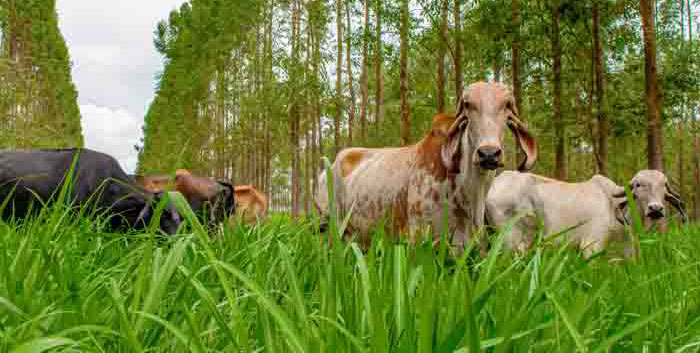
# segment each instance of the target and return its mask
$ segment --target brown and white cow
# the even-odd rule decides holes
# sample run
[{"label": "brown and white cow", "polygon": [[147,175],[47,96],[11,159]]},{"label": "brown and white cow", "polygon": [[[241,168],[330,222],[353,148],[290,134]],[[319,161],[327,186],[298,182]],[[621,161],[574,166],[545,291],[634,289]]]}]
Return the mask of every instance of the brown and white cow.
[{"label": "brown and white cow", "polygon": [[[673,206],[679,211],[682,223],[687,221],[687,215],[684,204],[681,199],[679,194],[673,190],[668,181],[666,176],[663,172],[656,170],[641,170],[633,177],[629,183],[640,217],[643,221],[646,230],[651,230],[654,225],[658,231],[664,233],[667,231],[668,213],[667,203]],[[617,196],[623,197],[625,192],[620,192]]]},{"label": "brown and white cow", "polygon": [[[412,241],[423,231],[431,231],[436,245],[444,231],[443,227],[445,216],[448,223],[447,234],[453,237],[452,244],[461,249],[470,237],[476,236],[483,224],[486,194],[495,174],[494,170],[502,165],[504,131],[506,126],[511,129],[526,157],[520,166],[520,170],[529,170],[537,159],[536,142],[519,118],[511,92],[503,84],[478,82],[469,86],[460,99],[456,116],[439,114],[434,117],[431,128],[419,142],[410,146],[391,148],[350,148],[341,150],[332,166],[336,205],[341,213],[346,213],[355,205],[346,230],[346,235],[359,234],[361,245],[367,248],[371,242],[369,234],[382,220],[391,234],[409,234]],[[324,173],[321,177],[316,202],[322,216],[330,214]],[[442,211],[447,203],[447,215]]]},{"label": "brown and white cow", "polygon": [[268,203],[266,195],[258,190],[253,185],[238,185],[234,187],[235,198],[237,205],[236,215],[231,217],[231,221],[239,220],[247,224],[254,224],[267,216],[268,208]]},{"label": "brown and white cow", "polygon": [[200,216],[202,216],[202,211],[206,208],[208,212],[207,216],[211,225],[225,220],[234,214],[236,205],[235,202],[234,189],[231,184],[208,177],[198,176],[192,175],[188,170],[180,169],[176,171],[174,181],[170,176],[164,175],[152,175],[148,176],[134,175],[132,177],[136,184],[151,192],[176,191],[180,192],[187,200],[193,210]]}]

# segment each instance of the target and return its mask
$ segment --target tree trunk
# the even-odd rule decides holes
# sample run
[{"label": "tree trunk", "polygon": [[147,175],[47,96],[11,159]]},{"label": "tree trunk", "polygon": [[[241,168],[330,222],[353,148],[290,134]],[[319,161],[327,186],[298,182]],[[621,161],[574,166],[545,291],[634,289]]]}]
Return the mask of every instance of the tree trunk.
[{"label": "tree trunk", "polygon": [[603,52],[600,34],[600,16],[599,1],[595,0],[593,6],[592,20],[593,26],[593,35],[595,70],[595,88],[597,104],[598,138],[598,158],[596,158],[598,166],[598,173],[605,176],[609,175],[608,166],[608,148],[609,124],[607,116],[606,81],[606,73],[604,66]]},{"label": "tree trunk", "polygon": [[[695,181],[694,186],[694,198],[693,207],[694,221],[700,221],[700,144],[698,140],[698,117],[696,117],[696,108],[700,114],[700,107],[693,107],[691,104],[690,109],[689,121],[692,121],[695,126],[695,131],[693,140],[694,144],[693,156],[694,172],[694,177]],[[688,40],[691,44],[693,39],[692,30],[692,22],[691,5],[690,0],[688,0],[686,5],[688,29]],[[687,129],[687,123],[686,125],[686,131]]]},{"label": "tree trunk", "polygon": [[512,55],[512,71],[513,93],[516,107],[519,113],[521,121],[523,119],[522,96],[522,90],[520,78],[520,27],[521,23],[520,14],[520,0],[512,0],[512,23],[513,37],[511,49]]},{"label": "tree trunk", "polygon": [[[305,153],[304,160],[304,203],[305,215],[307,216],[311,215],[311,197],[312,199],[311,180],[310,175],[312,174],[311,165],[311,151],[310,147],[311,143],[310,134],[308,130],[305,130],[305,145],[304,149]],[[311,109],[307,109],[307,113],[311,113]],[[312,114],[307,114],[308,116]]]},{"label": "tree trunk", "polygon": [[696,114],[696,110],[700,110],[700,107],[696,107],[692,110],[691,119],[693,120],[694,130],[693,156],[694,172],[694,212],[693,210],[695,222],[700,221],[700,136],[698,123]]},{"label": "tree trunk", "polygon": [[[290,134],[292,149],[292,196],[291,204],[293,218],[298,218],[300,209],[300,189],[299,180],[300,182],[299,168],[300,164],[299,141],[299,111],[296,87],[292,86],[290,94],[289,122],[290,124]],[[291,46],[292,54],[292,68],[290,78],[291,82],[297,82],[298,78],[299,64],[300,28],[299,24],[300,11],[299,6],[296,1],[293,3],[292,26],[292,42]]]},{"label": "tree trunk", "polygon": [[216,75],[217,79],[216,98],[217,96],[216,111],[216,117],[213,124],[216,130],[216,139],[217,139],[215,147],[217,152],[216,155],[216,164],[214,167],[215,176],[220,179],[225,179],[225,159],[223,158],[225,155],[225,147],[223,143],[225,140],[225,132],[226,92],[226,68],[224,64],[220,63]]},{"label": "tree trunk", "polygon": [[687,13],[688,33],[688,41],[692,43],[693,38],[692,33],[692,22],[691,5],[690,0],[687,0],[687,4],[686,9],[687,9]]},{"label": "tree trunk", "polygon": [[444,39],[448,38],[447,32],[448,18],[448,0],[442,0],[441,7],[441,19],[440,30],[441,34],[439,37],[439,46],[437,54],[437,88],[436,93],[437,109],[440,113],[445,112],[446,81],[445,58],[447,51],[447,43]]},{"label": "tree trunk", "polygon": [[551,38],[553,69],[553,119],[555,126],[556,143],[555,152],[555,173],[557,178],[563,181],[567,181],[566,134],[563,118],[561,111],[561,54],[559,24],[561,15],[559,5],[555,2],[551,9],[552,21],[552,34]]},{"label": "tree trunk", "polygon": [[356,108],[355,105],[355,92],[353,86],[352,61],[351,54],[351,40],[352,30],[350,18],[350,4],[348,3],[345,10],[346,16],[346,29],[347,33],[346,38],[346,58],[347,68],[348,86],[350,97],[350,105],[348,115],[348,138],[347,145],[352,147],[353,141],[353,132]]},{"label": "tree trunk", "polygon": [[317,134],[316,104],[315,99],[316,100],[315,93],[312,101],[311,112],[311,175],[309,176],[311,179],[311,187],[314,193],[317,189],[318,185],[318,177],[319,171],[318,167],[319,159],[318,149]]},{"label": "tree trunk", "polygon": [[[312,68],[313,72],[313,81],[312,118],[312,144],[313,148],[312,155],[313,160],[312,169],[312,187],[314,191],[318,189],[318,179],[320,172],[323,168],[321,157],[323,153],[321,145],[322,140],[321,121],[321,88],[320,77],[321,57],[320,50],[321,40],[320,25],[317,12],[318,8],[314,8],[314,22],[311,29],[312,38],[313,54]],[[316,1],[314,4],[317,5]]]},{"label": "tree trunk", "polygon": [[[523,112],[522,95],[522,86],[520,78],[520,70],[521,66],[520,59],[520,28],[521,24],[520,9],[520,0],[512,0],[511,6],[512,20],[511,18],[512,34],[511,52],[512,60],[511,71],[513,90],[513,96],[515,101],[515,105],[520,119],[524,122],[525,113]],[[510,155],[511,165],[511,169],[517,169],[518,163],[518,153],[517,142],[514,141]]]},{"label": "tree trunk", "polygon": [[647,147],[648,169],[663,170],[664,166],[663,155],[663,136],[657,77],[656,58],[656,51],[654,17],[655,0],[640,0],[640,7],[642,18],[642,28],[644,45],[645,61],[645,92],[648,124],[647,129],[647,135],[648,143]]},{"label": "tree trunk", "polygon": [[[313,144],[311,138],[310,124],[307,122],[314,121],[314,106],[312,102],[313,94],[309,89],[303,89],[304,94],[303,99],[304,105],[304,123],[302,129],[304,137],[303,160],[303,188],[304,210],[305,216],[309,216],[310,212],[312,189],[312,149]],[[312,86],[314,77],[313,68],[313,60],[314,56],[313,49],[313,27],[307,22],[305,34],[305,44],[304,83],[305,87]]]},{"label": "tree trunk", "polygon": [[376,34],[375,71],[376,86],[375,103],[375,122],[377,130],[377,136],[381,136],[379,132],[381,121],[383,121],[384,107],[384,84],[382,68],[383,62],[381,31],[382,7],[383,0],[376,0]]},{"label": "tree trunk", "polygon": [[682,200],[685,194],[685,165],[684,161],[685,157],[685,145],[685,101],[681,104],[679,121],[677,122],[678,144],[679,149],[678,152],[678,191]]},{"label": "tree trunk", "polygon": [[590,80],[587,95],[588,99],[586,112],[588,117],[587,121],[590,138],[592,145],[594,161],[594,165],[598,167],[599,163],[598,160],[600,156],[598,149],[599,142],[597,128],[593,125],[596,118],[593,107],[595,102],[594,96],[596,84],[596,55],[595,50],[591,50],[590,67]]},{"label": "tree trunk", "polygon": [[313,58],[312,63],[312,76],[313,78],[311,108],[311,132],[312,164],[311,168],[312,190],[315,192],[318,186],[318,178],[319,170],[318,165],[320,161],[318,146],[318,140],[317,127],[318,121],[316,115],[318,105],[320,104],[319,99],[318,84],[319,86],[319,66],[317,60],[318,50],[317,52],[318,38],[317,29],[312,25],[311,33],[312,41]]},{"label": "tree trunk", "polygon": [[361,93],[360,131],[361,141],[364,144],[367,140],[367,122],[369,93],[368,86],[369,55],[369,42],[370,38],[369,25],[369,11],[370,7],[369,0],[364,0],[364,12],[363,45],[363,52],[362,67],[360,79]]},{"label": "tree trunk", "polygon": [[408,86],[408,37],[409,15],[408,0],[402,0],[401,8],[400,45],[400,104],[401,126],[400,128],[402,144],[404,145],[408,145],[411,139],[410,110],[408,102],[409,87]]},{"label": "tree trunk", "polygon": [[455,82],[455,90],[456,94],[455,101],[455,108],[462,96],[463,86],[462,61],[463,49],[461,26],[461,19],[460,2],[459,0],[455,0],[453,15],[455,30],[454,62]]},{"label": "tree trunk", "polygon": [[494,81],[496,82],[500,82],[501,80],[501,67],[498,56],[499,54],[497,53],[493,60],[493,65]]},{"label": "tree trunk", "polygon": [[[271,164],[272,155],[271,146],[271,126],[270,121],[272,113],[270,98],[266,94],[266,105],[265,109],[266,115],[264,123],[264,167],[265,171],[262,186],[263,192],[270,193],[271,191],[271,179],[272,175]],[[273,60],[272,45],[273,35],[272,31],[274,19],[274,1],[270,1],[266,26],[267,37],[265,45],[266,45],[266,79],[267,85],[266,91],[272,89],[273,85]]]},{"label": "tree trunk", "polygon": [[[257,109],[255,113],[258,117],[254,123],[256,134],[253,142],[255,147],[256,172],[255,183],[254,185],[258,186],[262,184],[264,173],[264,161],[263,148],[261,148],[262,135],[264,134],[262,123],[265,118],[263,109]],[[256,96],[259,97],[263,96],[263,86],[265,66],[264,59],[265,54],[264,52],[265,46],[264,29],[266,26],[258,26],[259,29],[256,42],[256,57],[257,61],[256,70],[256,83],[257,89]]]},{"label": "tree trunk", "polygon": [[334,151],[337,156],[341,148],[340,135],[340,124],[342,117],[343,106],[342,89],[342,65],[343,53],[342,24],[343,20],[342,5],[342,0],[336,0],[336,15],[337,47],[337,56],[336,79],[335,97],[336,109],[334,119]]}]

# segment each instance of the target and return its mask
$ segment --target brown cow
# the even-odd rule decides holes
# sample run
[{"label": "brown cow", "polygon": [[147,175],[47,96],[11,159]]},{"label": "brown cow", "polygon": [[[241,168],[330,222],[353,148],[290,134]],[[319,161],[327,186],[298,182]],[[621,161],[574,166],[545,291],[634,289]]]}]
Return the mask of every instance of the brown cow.
[{"label": "brown cow", "polygon": [[[444,219],[448,221],[447,233],[453,236],[453,243],[459,250],[469,238],[477,235],[483,224],[486,195],[497,168],[502,165],[504,127],[509,126],[527,157],[520,166],[520,170],[529,170],[537,159],[537,143],[520,120],[510,91],[503,84],[481,82],[470,85],[465,91],[459,102],[457,116],[438,114],[433,120],[431,129],[417,144],[395,148],[351,148],[340,151],[332,167],[335,202],[340,213],[346,213],[354,206],[347,229],[348,234],[357,233],[361,235],[361,244],[366,247],[370,244],[369,232],[386,216],[390,231],[395,234],[410,234],[412,241],[421,231],[432,231],[435,245],[443,233]],[[330,211],[324,172],[320,180],[316,203],[323,217],[327,218]],[[447,216],[443,211],[447,203]],[[482,252],[486,245],[481,241]]]},{"label": "brown cow", "polygon": [[147,176],[141,175],[131,175],[131,177],[135,182],[138,185],[150,192],[161,192],[165,190],[171,190],[174,188],[170,184],[174,184],[174,180],[170,177],[165,175],[151,175]]},{"label": "brown cow", "polygon": [[238,219],[247,224],[254,224],[267,216],[268,208],[268,203],[266,195],[261,192],[251,185],[238,185],[234,187],[235,198],[237,203],[237,210],[236,215],[231,217],[231,221]]},{"label": "brown cow", "polygon": [[208,217],[211,226],[228,218],[235,213],[235,202],[234,189],[231,184],[208,177],[197,176],[193,175],[187,170],[180,169],[176,171],[175,180],[166,175],[153,175],[149,176],[133,175],[132,177],[136,184],[151,192],[174,191],[180,192],[188,201],[192,209],[200,216],[205,207],[209,212]]}]

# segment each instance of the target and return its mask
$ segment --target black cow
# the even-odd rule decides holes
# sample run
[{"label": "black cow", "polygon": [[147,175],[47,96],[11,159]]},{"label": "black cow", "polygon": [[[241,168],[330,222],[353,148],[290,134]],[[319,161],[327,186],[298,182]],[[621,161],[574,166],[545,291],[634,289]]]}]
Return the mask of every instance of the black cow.
[{"label": "black cow", "polygon": [[[93,205],[102,210],[106,210],[110,216],[110,224],[116,229],[124,226],[140,229],[149,223],[154,214],[154,210],[162,197],[163,193],[150,193],[135,185],[112,156],[89,149],[37,149],[35,150],[8,150],[0,151],[0,202],[13,195],[2,213],[5,218],[10,216],[25,217],[29,211],[31,202],[35,202],[33,208],[41,205],[35,201],[37,196],[44,202],[55,201],[77,156],[73,172],[73,183],[67,199],[77,205]],[[160,229],[167,234],[174,234],[182,220],[172,204],[168,202],[160,218]]]}]

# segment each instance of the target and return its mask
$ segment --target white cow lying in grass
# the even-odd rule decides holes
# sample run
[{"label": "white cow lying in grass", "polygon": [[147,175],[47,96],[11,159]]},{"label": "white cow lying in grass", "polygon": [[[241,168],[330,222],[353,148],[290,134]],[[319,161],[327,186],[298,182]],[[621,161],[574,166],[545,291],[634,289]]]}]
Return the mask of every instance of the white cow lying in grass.
[{"label": "white cow lying in grass", "polygon": [[[492,225],[502,229],[509,220],[517,216],[523,217],[515,221],[511,231],[504,234],[505,248],[523,251],[531,247],[538,220],[543,221],[542,228],[545,235],[556,235],[565,232],[556,242],[564,240],[584,251],[586,257],[606,248],[610,241],[623,241],[625,237],[624,224],[631,222],[631,217],[624,189],[605,177],[597,175],[585,182],[577,183],[568,183],[532,174],[505,171],[495,179],[487,197],[486,206],[487,219]],[[654,170],[641,170],[628,183],[646,230],[651,230],[655,225],[660,232],[666,232],[668,223],[667,203],[673,206],[679,211],[682,223],[688,221],[685,207],[678,193],[671,188],[666,177],[662,172]],[[634,245],[627,243],[624,250],[626,256],[633,255]]]},{"label": "white cow lying in grass", "polygon": [[[487,221],[501,230],[514,216],[523,216],[514,223],[511,231],[504,234],[505,248],[521,251],[531,248],[538,220],[542,220],[542,231],[549,237],[564,232],[564,234],[553,239],[555,243],[567,242],[572,246],[583,250],[584,256],[588,257],[606,248],[609,242],[624,240],[624,188],[617,185],[611,180],[601,175],[595,175],[588,181],[577,183],[569,183],[533,174],[505,171],[494,180],[487,196],[486,207]],[[625,249],[626,254],[633,249]]]}]

